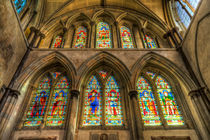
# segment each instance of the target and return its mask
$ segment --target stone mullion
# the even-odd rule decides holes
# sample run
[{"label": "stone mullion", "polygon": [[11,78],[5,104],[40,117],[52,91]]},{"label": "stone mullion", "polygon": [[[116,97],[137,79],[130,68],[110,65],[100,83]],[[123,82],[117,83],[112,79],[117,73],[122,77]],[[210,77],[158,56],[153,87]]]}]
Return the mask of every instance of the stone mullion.
[{"label": "stone mullion", "polygon": [[117,40],[118,44],[117,48],[122,48],[121,35],[121,33],[119,29],[120,29],[119,23],[117,22],[114,23],[115,25],[117,37]]},{"label": "stone mullion", "polygon": [[[149,48],[148,43],[148,39],[147,41],[146,34],[144,28],[141,29],[144,39],[143,37],[143,45],[147,48]],[[146,43],[146,47],[145,45],[144,40],[145,38]]]},{"label": "stone mullion", "polygon": [[138,99],[137,98],[138,92],[136,91],[130,91],[129,94],[131,100],[131,104],[132,110],[131,112],[135,112],[133,114],[134,126],[134,130],[137,132],[133,132],[137,134],[135,135],[134,136],[134,140],[143,140],[143,131],[144,127],[143,129],[144,123],[142,118],[141,117],[141,113],[137,110],[140,110],[138,103]]},{"label": "stone mullion", "polygon": [[102,89],[102,129],[105,129],[106,127],[105,122],[106,118],[105,114],[106,116],[105,109],[105,100],[106,102],[105,97],[106,99],[105,90],[105,84],[106,82],[101,83],[103,84]]},{"label": "stone mullion", "polygon": [[190,19],[192,19],[192,16],[186,8],[185,5],[184,6],[180,0],[178,0],[178,1],[187,14],[189,15]]},{"label": "stone mullion", "polygon": [[[68,122],[67,125],[66,140],[70,140],[75,139],[72,137],[74,137],[76,129],[76,122],[77,124],[76,118],[79,118],[77,117],[78,105],[78,100],[80,92],[77,90],[72,90],[70,91],[71,95],[70,95],[71,97],[70,98],[71,106],[69,106],[70,108],[70,114],[68,120],[70,120],[66,122]],[[65,118],[66,120],[68,119],[66,118]]]},{"label": "stone mullion", "polygon": [[188,1],[189,0],[183,0],[183,2],[187,4],[187,5],[191,10],[194,14],[195,10],[192,6]]},{"label": "stone mullion", "polygon": [[161,104],[160,105],[160,100],[157,90],[157,86],[155,80],[156,80],[158,75],[160,74],[158,72],[153,79],[152,86],[154,91],[153,91],[157,106],[158,112],[159,112],[159,116],[163,126],[166,128],[167,128],[168,124],[167,126],[167,122],[164,116]]},{"label": "stone mullion", "polygon": [[96,43],[96,34],[95,36],[96,32],[95,34],[96,30],[96,26],[95,22],[91,22],[90,24],[91,24],[90,34],[89,41],[89,46],[87,47],[92,48],[96,48],[96,46],[94,45],[96,45],[95,41]]},{"label": "stone mullion", "polygon": [[[68,35],[69,33],[68,38],[66,42],[66,45],[65,46],[69,44],[70,48],[74,48],[75,42],[74,44],[74,40],[76,36],[76,29],[74,25],[72,25],[69,30],[68,33]],[[66,47],[65,47],[63,48],[68,48]]]},{"label": "stone mullion", "polygon": [[[118,36],[117,33],[118,35],[117,30],[116,28],[117,28],[114,23],[110,25],[110,37],[112,48],[119,48],[118,45]],[[115,40],[116,40],[116,41],[115,42]]]}]

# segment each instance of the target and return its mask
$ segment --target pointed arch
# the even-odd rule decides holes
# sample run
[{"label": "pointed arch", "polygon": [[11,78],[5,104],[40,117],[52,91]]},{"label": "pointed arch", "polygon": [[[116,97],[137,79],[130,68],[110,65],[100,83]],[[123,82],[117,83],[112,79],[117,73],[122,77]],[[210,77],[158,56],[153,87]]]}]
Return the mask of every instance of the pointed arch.
[{"label": "pointed arch", "polygon": [[14,88],[19,89],[21,88],[26,81],[30,76],[30,79],[34,79],[34,77],[38,77],[41,72],[46,70],[48,68],[56,67],[60,66],[65,68],[67,72],[68,78],[69,76],[72,83],[72,88],[76,87],[75,86],[75,78],[77,74],[76,71],[75,66],[67,59],[62,53],[54,51],[56,52],[51,53],[41,57],[40,58],[35,60],[36,61],[31,62],[31,64],[27,66],[27,68],[22,72],[17,80],[17,81],[14,86]]},{"label": "pointed arch", "polygon": [[82,13],[77,13],[79,14],[76,14],[72,16],[69,18],[68,19],[66,23],[66,27],[69,28],[70,26],[71,25],[75,22],[79,20],[83,19],[83,21],[91,22],[90,16],[89,18],[86,14]]},{"label": "pointed arch", "polygon": [[96,56],[91,57],[84,62],[80,67],[78,70],[78,74],[80,78],[79,78],[77,86],[79,90],[82,87],[84,79],[85,79],[88,74],[89,73],[95,69],[103,65],[105,65],[111,68],[119,74],[122,81],[126,81],[127,85],[126,85],[128,89],[131,88],[130,77],[131,74],[129,70],[125,64],[113,55],[107,52],[101,52],[95,55]]},{"label": "pointed arch", "polygon": [[183,71],[175,64],[166,58],[160,55],[153,52],[151,52],[138,59],[137,61],[133,66],[131,70],[132,74],[131,78],[132,84],[133,85],[135,85],[137,78],[139,74],[145,67],[150,65],[156,67],[161,70],[165,71],[166,73],[170,74],[171,78],[173,79],[177,79],[178,81],[182,81],[183,83],[189,91],[190,91],[197,88],[196,84],[194,82],[190,77],[190,75]]},{"label": "pointed arch", "polygon": [[113,14],[107,11],[102,9],[103,10],[100,10],[93,15],[91,19],[93,19],[91,20],[97,22],[97,20],[101,17],[109,17],[110,19],[109,20],[113,22],[115,21],[115,18]]}]

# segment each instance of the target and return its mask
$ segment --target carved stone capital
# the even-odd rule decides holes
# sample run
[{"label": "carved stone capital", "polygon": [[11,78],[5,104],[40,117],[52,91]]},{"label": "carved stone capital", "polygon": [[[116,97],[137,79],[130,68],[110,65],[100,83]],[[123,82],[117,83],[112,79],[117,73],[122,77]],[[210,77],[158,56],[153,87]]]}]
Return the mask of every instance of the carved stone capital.
[{"label": "carved stone capital", "polygon": [[137,97],[138,93],[138,92],[134,90],[129,92],[129,96],[132,98],[133,97]]},{"label": "carved stone capital", "polygon": [[18,98],[18,97],[20,94],[20,92],[16,90],[14,90],[10,88],[8,88],[9,92],[9,94],[8,95],[13,97]]},{"label": "carved stone capital", "polygon": [[200,96],[203,92],[204,94],[205,87],[200,87],[200,88],[193,90],[189,92],[189,96],[191,97]]},{"label": "carved stone capital", "polygon": [[80,93],[78,90],[71,90],[71,93],[72,97],[78,97]]}]

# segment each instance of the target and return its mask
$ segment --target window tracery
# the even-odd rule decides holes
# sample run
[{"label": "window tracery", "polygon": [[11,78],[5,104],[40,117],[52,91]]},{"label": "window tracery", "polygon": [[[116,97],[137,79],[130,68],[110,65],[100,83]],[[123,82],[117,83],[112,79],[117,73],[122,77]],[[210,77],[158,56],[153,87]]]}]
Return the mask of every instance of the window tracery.
[{"label": "window tracery", "polygon": [[30,105],[25,114],[25,119],[23,125],[25,127],[34,127],[42,125],[53,127],[56,126],[62,126],[65,124],[65,120],[67,109],[67,102],[70,90],[70,84],[69,80],[65,74],[60,72],[49,72],[51,73],[46,73],[40,80],[38,84],[38,87],[33,90],[32,93],[32,97]]},{"label": "window tracery", "polygon": [[122,99],[120,89],[120,87],[114,76],[105,70],[100,70],[93,74],[89,79],[87,86],[85,90],[84,99],[83,113],[82,122],[82,126],[122,126],[124,125],[123,118],[122,103]]},{"label": "window tracery", "polygon": [[96,31],[96,48],[112,48],[111,33],[110,25],[108,23],[104,22],[100,22],[97,24]]},{"label": "window tracery", "polygon": [[129,28],[125,26],[121,26],[120,28],[121,36],[122,48],[134,48],[133,43],[133,41],[130,29]]},{"label": "window tracery", "polygon": [[178,106],[171,86],[164,77],[160,74],[149,71],[148,71],[144,73],[138,78],[137,85],[138,97],[141,114],[145,126],[154,126],[161,125],[163,120],[165,120],[167,124],[167,125],[174,126],[180,126],[184,125],[184,122],[182,114],[181,114],[179,106]]},{"label": "window tracery", "polygon": [[13,0],[13,2],[15,6],[17,13],[19,14],[24,8],[26,6],[27,0]]},{"label": "window tracery", "polygon": [[72,48],[86,48],[87,34],[87,29],[83,26],[79,26],[76,30],[74,42],[74,47]]}]

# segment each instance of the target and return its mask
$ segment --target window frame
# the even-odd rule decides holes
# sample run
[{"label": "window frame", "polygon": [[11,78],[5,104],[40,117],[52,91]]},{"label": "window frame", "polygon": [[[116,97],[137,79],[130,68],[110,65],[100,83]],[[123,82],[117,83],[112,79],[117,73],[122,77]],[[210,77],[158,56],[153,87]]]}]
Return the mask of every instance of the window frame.
[{"label": "window frame", "polygon": [[[99,68],[90,73],[85,80],[84,83],[86,83],[83,87],[81,93],[82,93],[81,98],[81,110],[79,124],[79,129],[84,130],[128,130],[127,120],[126,116],[125,101],[125,100],[122,83],[117,79],[119,79],[117,75],[113,73],[115,73],[115,72],[104,67],[105,68]],[[91,76],[95,76],[97,79],[99,83],[100,81],[101,86],[102,102],[102,124],[100,125],[84,126],[83,123],[84,117],[83,119],[84,114],[84,110],[85,106],[84,102],[85,98],[85,93],[88,86],[88,82],[91,77]],[[105,93],[106,89],[105,89],[107,81],[110,76],[113,76],[115,79],[119,87],[119,92],[120,92],[122,108],[123,124],[122,126],[109,126],[105,125],[105,101],[106,97]],[[104,70],[108,73],[105,79],[101,78],[101,77],[97,71]]]},{"label": "window frame", "polygon": [[[48,130],[62,130],[66,128],[67,124],[69,121],[69,119],[68,119],[71,113],[71,107],[72,105],[71,100],[72,96],[71,94],[72,84],[71,79],[69,75],[64,69],[65,68],[52,68],[54,69],[50,69],[43,72],[42,70],[41,75],[37,75],[34,79],[32,79],[31,83],[26,92],[26,95],[23,102],[23,107],[20,116],[18,125],[21,130],[37,130],[41,129]],[[52,84],[50,90],[48,101],[47,105],[46,103],[46,108],[42,122],[39,126],[24,126],[24,123],[27,117],[26,118],[27,112],[28,112],[32,102],[33,96],[35,93],[39,84],[40,80],[42,80],[47,74],[52,80]],[[69,86],[70,86],[67,98],[66,111],[64,122],[62,126],[47,126],[46,124],[49,108],[53,99],[53,95],[57,82],[64,76],[65,76],[68,78],[69,82]],[[59,72],[61,73],[58,77],[57,79],[53,80],[53,78],[50,73],[51,72]]]},{"label": "window frame", "polygon": [[[158,126],[146,126],[144,125],[144,121],[142,118],[141,113],[141,109],[139,103],[139,98],[137,94],[137,102],[138,100],[137,106],[137,110],[138,114],[136,114],[140,119],[142,123],[143,128],[146,130],[155,130],[159,129],[160,130],[164,129],[168,130],[175,129],[189,129],[191,126],[189,120],[189,119],[186,114],[185,106],[182,104],[181,99],[178,93],[178,89],[180,88],[177,81],[173,79],[169,76],[161,71],[154,68],[149,67],[140,72],[137,78],[136,79],[135,86],[137,90],[137,86],[138,78],[141,76],[147,80],[153,92],[154,97],[157,105],[157,109],[159,114],[160,120],[162,124]],[[164,117],[163,111],[161,107],[156,84],[156,80],[159,75],[163,77],[168,83],[171,87],[172,92],[174,96],[175,100],[183,119],[184,123],[184,125],[168,125]],[[146,73],[147,72],[153,72],[155,73],[155,77],[153,79],[149,77]],[[182,92],[180,89],[179,92]],[[140,93],[138,92],[137,92],[138,94]]]}]

